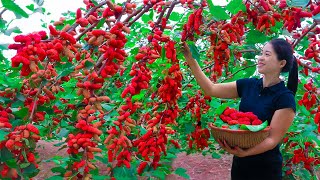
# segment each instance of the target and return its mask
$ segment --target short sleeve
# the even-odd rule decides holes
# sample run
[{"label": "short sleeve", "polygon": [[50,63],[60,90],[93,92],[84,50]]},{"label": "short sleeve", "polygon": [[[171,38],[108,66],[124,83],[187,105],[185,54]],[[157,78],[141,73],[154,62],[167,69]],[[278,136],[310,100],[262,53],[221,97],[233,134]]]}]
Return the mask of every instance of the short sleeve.
[{"label": "short sleeve", "polygon": [[241,98],[243,94],[245,88],[248,87],[248,84],[250,80],[249,78],[245,78],[243,79],[239,79],[236,81],[236,85],[239,98],[240,97]]},{"label": "short sleeve", "polygon": [[276,107],[276,110],[287,108],[292,108],[296,113],[296,105],[294,96],[291,92],[287,92],[282,94],[277,98],[276,105],[275,103]]}]

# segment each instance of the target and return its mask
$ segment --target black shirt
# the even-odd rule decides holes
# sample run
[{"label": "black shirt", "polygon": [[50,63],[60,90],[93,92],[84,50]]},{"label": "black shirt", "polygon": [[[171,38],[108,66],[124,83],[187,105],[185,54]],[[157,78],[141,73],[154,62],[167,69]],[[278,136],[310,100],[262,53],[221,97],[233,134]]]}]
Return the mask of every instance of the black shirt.
[{"label": "black shirt", "polygon": [[[287,108],[291,108],[296,112],[296,105],[293,92],[287,89],[283,81],[279,83],[272,86],[263,88],[263,79],[251,78],[247,78],[243,79],[236,80],[237,89],[239,97],[241,97],[241,103],[240,101],[239,111],[244,112],[252,112],[257,115],[260,120],[264,121],[268,121],[269,126],[275,111],[280,109]],[[249,156],[241,158],[234,155],[232,169],[231,173],[232,179],[260,179],[263,177],[267,179],[281,179],[282,157],[279,148],[279,144],[273,149],[257,155]]]}]

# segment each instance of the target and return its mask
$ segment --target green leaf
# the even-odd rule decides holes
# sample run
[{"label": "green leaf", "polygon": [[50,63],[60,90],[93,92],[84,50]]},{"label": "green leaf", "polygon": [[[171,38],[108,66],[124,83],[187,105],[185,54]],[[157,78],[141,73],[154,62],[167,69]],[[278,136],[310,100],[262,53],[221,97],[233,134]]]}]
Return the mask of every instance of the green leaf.
[{"label": "green leaf", "polygon": [[38,6],[42,6],[44,2],[44,0],[33,0]]},{"label": "green leaf", "polygon": [[149,15],[144,14],[144,16],[143,14],[141,18],[144,23],[149,23],[147,22],[151,20],[151,19]]},{"label": "green leaf", "polygon": [[[13,112],[13,114],[17,117],[21,118],[25,117],[28,113],[28,108],[23,108],[17,111],[18,110],[15,108],[13,109],[12,108]],[[14,109],[16,109],[16,111],[14,111]]]},{"label": "green leaf", "polygon": [[246,10],[246,8],[243,2],[241,1],[243,0],[231,0],[231,1],[226,7],[227,10],[233,14],[237,14],[241,9],[244,13]]},{"label": "green leaf", "polygon": [[267,41],[268,39],[268,37],[263,33],[259,31],[253,29],[249,31],[246,38],[247,43],[251,44],[252,42],[252,44],[257,43],[263,43]]},{"label": "green leaf", "polygon": [[7,161],[13,159],[12,153],[6,148],[2,148],[0,151],[0,157],[1,161]]},{"label": "green leaf", "polygon": [[57,76],[57,79],[60,79],[61,77],[69,75],[71,72],[74,72],[74,68],[75,68],[72,63],[69,62],[65,64],[62,69],[64,70]]},{"label": "green leaf", "polygon": [[224,111],[229,105],[229,103],[224,103],[216,109],[214,113],[216,115],[221,115]]},{"label": "green leaf", "polygon": [[89,69],[93,67],[94,65],[92,62],[88,61],[86,61],[85,64],[84,64],[87,69]]},{"label": "green leaf", "polygon": [[61,138],[65,137],[69,134],[69,130],[68,130],[65,128],[61,128],[60,132],[57,134],[57,137]]},{"label": "green leaf", "polygon": [[186,123],[185,126],[185,133],[188,134],[194,131],[195,129],[194,125],[192,124],[194,123],[188,122],[190,123]]},{"label": "green leaf", "polygon": [[18,27],[14,27],[9,29],[8,29],[3,33],[8,36],[9,36],[13,33],[22,33],[22,32]]},{"label": "green leaf", "polygon": [[18,166],[16,162],[16,159],[11,159],[7,161],[6,160],[6,164],[11,168],[17,168]]},{"label": "green leaf", "polygon": [[65,173],[66,171],[66,169],[62,167],[55,167],[50,170],[54,173],[60,172],[61,173]]},{"label": "green leaf", "polygon": [[105,22],[106,18],[102,18],[97,25],[97,29],[101,28]]},{"label": "green leaf", "polygon": [[195,42],[189,41],[187,41],[187,43],[192,54],[192,57],[198,61],[199,63],[200,59],[200,54],[197,48],[194,43]]},{"label": "green leaf", "polygon": [[48,180],[63,180],[64,178],[60,176],[52,176],[52,177],[45,179]]},{"label": "green leaf", "polygon": [[9,10],[17,14],[22,16],[23,17],[27,18],[30,16],[27,13],[16,4],[15,4],[13,0],[1,0],[3,7],[4,7]]},{"label": "green leaf", "polygon": [[242,124],[240,127],[240,129],[245,130],[249,130],[253,132],[255,132],[265,129],[268,125],[268,121],[264,121],[262,124],[258,125],[246,125]]},{"label": "green leaf", "polygon": [[188,171],[186,169],[182,168],[177,168],[174,173],[186,179],[190,179],[190,177],[186,172]]},{"label": "green leaf", "polygon": [[132,96],[132,99],[135,101],[140,101],[142,98],[143,100],[143,98],[145,95],[147,91],[146,89],[142,90],[141,90],[139,94]]},{"label": "green leaf", "polygon": [[28,163],[24,163],[20,164],[20,168],[23,168],[21,169],[28,167],[30,165],[29,161]]},{"label": "green leaf", "polygon": [[163,171],[158,168],[158,169],[152,172],[152,175],[161,179],[165,179],[166,175]]},{"label": "green leaf", "polygon": [[213,152],[211,156],[212,158],[216,159],[220,159],[221,157],[221,155],[215,152]]},{"label": "green leaf", "polygon": [[32,11],[34,11],[35,7],[34,9],[34,4],[29,4],[31,5],[26,6],[26,8]]},{"label": "green leaf", "polygon": [[214,6],[212,2],[212,0],[208,0],[209,7],[211,15],[216,19],[214,20],[225,20],[230,19],[229,15],[225,12],[225,9],[219,6]]},{"label": "green leaf", "polygon": [[304,8],[308,5],[309,1],[310,0],[287,0],[286,2],[289,7],[302,7]]},{"label": "green leaf", "polygon": [[181,19],[181,15],[180,14],[176,12],[172,12],[170,15],[169,20],[175,21],[179,21]]}]

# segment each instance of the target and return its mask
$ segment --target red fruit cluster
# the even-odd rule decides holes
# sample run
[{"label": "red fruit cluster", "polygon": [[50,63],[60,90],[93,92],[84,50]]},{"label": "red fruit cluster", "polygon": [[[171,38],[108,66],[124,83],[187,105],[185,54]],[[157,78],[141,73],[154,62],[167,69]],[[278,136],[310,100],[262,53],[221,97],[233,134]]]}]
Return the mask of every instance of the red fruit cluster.
[{"label": "red fruit cluster", "polygon": [[175,42],[170,40],[170,42],[169,40],[165,46],[166,56],[167,59],[171,60],[172,63],[177,63],[178,61],[176,57],[176,50],[174,46],[175,46]]},{"label": "red fruit cluster", "polygon": [[111,28],[110,33],[110,38],[108,38],[107,43],[107,44],[100,47],[99,50],[100,52],[104,53],[103,57],[105,62],[104,61],[105,64],[103,68],[102,66],[101,77],[105,78],[107,77],[111,77],[116,74],[122,65],[124,61],[127,56],[126,52],[123,50],[124,46],[127,41],[127,40],[124,34],[122,33],[124,25],[122,23],[118,22]]},{"label": "red fruit cluster", "polygon": [[308,3],[312,3],[310,5],[310,9],[312,13],[313,17],[314,16],[320,13],[320,3],[319,2],[315,2],[311,1]]},{"label": "red fruit cluster", "polygon": [[194,132],[192,132],[190,136],[189,134],[187,138],[189,148],[192,149],[194,146],[195,144],[195,148],[198,149],[202,150],[207,147],[208,147],[208,140],[210,137],[210,133],[208,129],[207,128],[203,128],[199,125],[197,125]]},{"label": "red fruit cluster", "polygon": [[137,170],[138,174],[141,175],[143,171],[148,164],[147,162],[141,162],[138,167]]},{"label": "red fruit cluster", "polygon": [[[121,159],[122,161],[123,162],[116,164],[119,166],[123,165],[123,164],[127,166],[127,163],[128,162],[130,162],[131,158],[131,154],[124,153],[120,153],[127,151],[125,150],[132,147],[131,139],[130,141],[125,135],[122,135],[118,136],[119,134],[115,127],[112,127],[108,132],[109,136],[105,139],[104,143],[106,146],[108,150],[108,160],[109,162],[113,162],[114,159]],[[117,136],[119,137],[117,139],[116,135]],[[127,162],[125,162],[124,160],[128,161]],[[119,153],[118,155],[116,154]]]},{"label": "red fruit cluster", "polygon": [[10,122],[9,123],[10,116],[12,119],[12,115],[11,114],[9,114],[13,112],[9,109],[3,109],[1,105],[0,107],[0,129],[5,128],[12,128],[12,126]]},{"label": "red fruit cluster", "polygon": [[249,125],[258,125],[262,124],[262,122],[256,115],[251,112],[240,112],[235,109],[229,107],[228,106],[220,116],[220,119],[230,125],[242,124]]},{"label": "red fruit cluster", "polygon": [[[158,57],[156,56],[159,56],[159,58],[162,51],[162,46],[158,43],[165,42],[166,42],[170,40],[170,37],[162,33],[164,32],[162,31],[157,28],[155,28],[154,31],[154,33],[149,35],[148,36],[147,38],[149,42],[150,42],[152,46],[151,49],[155,50],[155,52],[150,55],[154,54],[154,58],[157,59]],[[153,26],[153,22],[149,24],[152,28]],[[148,63],[150,63],[150,64],[154,61],[152,61]]]},{"label": "red fruit cluster", "polygon": [[202,13],[203,9],[201,8],[196,10],[191,14],[190,15],[186,24],[184,24],[183,29],[181,36],[181,41],[191,40],[192,42],[194,39],[194,32],[199,35],[201,34],[200,27],[203,23],[202,18]]},{"label": "red fruit cluster", "polygon": [[[314,37],[309,37],[309,41],[310,41],[308,48],[306,49],[304,57],[302,57],[303,59],[308,60],[313,59],[318,63],[320,63],[320,50],[319,48],[320,44],[317,39],[317,38],[313,36]],[[312,67],[312,72],[319,72],[320,70],[320,68],[318,67]],[[306,67],[305,66],[304,71],[304,72],[306,76],[310,75],[308,73],[309,69]],[[320,29],[318,28],[317,28],[313,31],[319,31],[320,33]]]},{"label": "red fruit cluster", "polygon": [[92,73],[87,76],[88,77],[86,81],[82,82],[77,82],[76,86],[79,88],[77,94],[80,95],[82,94],[85,98],[89,99],[94,91],[102,88],[104,81],[104,79],[98,76],[98,75],[94,70]]},{"label": "red fruit cluster", "polygon": [[305,106],[307,110],[310,110],[317,102],[317,98],[315,94],[317,90],[317,88],[313,86],[313,84],[314,83],[310,82],[306,84],[304,84],[304,88],[307,90],[304,94],[302,98],[302,100],[301,98],[298,102],[298,104],[301,106]]},{"label": "red fruit cluster", "polygon": [[[11,132],[7,135],[7,140],[1,142],[0,145],[0,149],[4,148],[5,146],[12,154],[14,159],[16,159],[16,163],[19,164],[26,163],[30,163],[34,164],[37,169],[38,165],[36,161],[35,155],[33,154],[35,146],[34,147],[30,146],[30,144],[35,143],[39,140],[40,140],[39,131],[35,126],[31,124],[27,124],[27,125],[18,126]],[[16,175],[16,170],[9,170],[8,168],[4,168],[1,172],[1,176],[3,177],[7,176],[9,172],[11,172],[11,176],[16,176],[17,174]],[[11,171],[15,171],[14,175],[12,172]],[[22,154],[26,153],[26,155]]]},{"label": "red fruit cluster", "polygon": [[311,12],[303,11],[302,8],[292,7],[287,9],[286,9],[282,11],[282,18],[284,22],[284,27],[290,32],[297,29],[297,28],[301,28],[301,18],[309,18],[313,16]]},{"label": "red fruit cluster", "polygon": [[139,63],[133,65],[132,68],[130,72],[130,76],[134,76],[134,77],[131,81],[131,82],[124,90],[121,95],[122,99],[123,98],[129,93],[133,96],[137,94],[139,94],[142,89],[147,89],[149,86],[150,81],[152,77],[151,76],[152,72],[147,68],[145,63]]},{"label": "red fruit cluster", "polygon": [[159,97],[160,97],[163,103],[169,102],[170,103],[175,104],[177,101],[180,96],[181,98],[181,90],[182,84],[181,86],[182,77],[182,73],[181,73],[179,64],[176,64],[171,66],[168,72],[168,76],[165,77],[163,81],[162,79],[161,85],[158,90]]},{"label": "red fruit cluster", "polygon": [[210,36],[210,47],[207,52],[207,56],[210,60],[209,62],[205,62],[205,64],[210,64],[214,61],[214,65],[212,68],[213,74],[212,72],[211,77],[215,82],[222,74],[222,68],[228,69],[230,58],[230,52],[229,45],[234,44],[232,43],[237,43],[241,44],[241,40],[244,33],[245,28],[245,24],[243,15],[244,13],[240,11],[236,15],[232,17],[231,22],[229,23],[218,21],[214,23],[210,26],[211,35]]},{"label": "red fruit cluster", "polygon": [[94,135],[91,133],[79,133],[75,135],[71,134],[68,135],[68,139],[67,144],[69,148],[68,147],[67,153],[70,154],[78,154],[81,149],[85,150],[85,149],[87,150],[85,155],[89,158],[87,159],[93,159],[94,157],[93,152],[101,152],[101,149],[96,147],[97,145],[97,143],[92,141],[92,139]]},{"label": "red fruit cluster", "polygon": [[[280,21],[281,17],[281,15],[275,12],[275,11],[272,6],[273,4],[274,6],[276,2],[271,0],[259,0],[261,1],[257,1],[253,4],[249,2],[246,3],[246,8],[248,20],[251,21],[258,31],[263,32],[264,30],[267,34],[271,32],[271,27],[275,26],[275,21]],[[260,8],[258,7],[262,7],[262,9]],[[267,11],[268,13],[265,12]]]},{"label": "red fruit cluster", "polygon": [[307,141],[304,148],[302,148],[294,150],[294,154],[292,159],[292,163],[295,164],[299,164],[297,163],[303,162],[304,166],[304,168],[308,170],[308,171],[312,171],[312,168],[310,168],[314,165],[318,165],[320,163],[317,159],[313,157],[309,157],[308,153],[308,149],[310,145],[306,145],[309,143]]},{"label": "red fruit cluster", "polygon": [[39,69],[37,65],[38,61],[43,61],[46,57],[47,56],[46,49],[46,45],[40,41],[47,38],[45,31],[41,31],[37,33],[33,33],[26,35],[18,35],[14,37],[14,41],[20,44],[11,44],[7,47],[10,49],[14,49],[17,50],[17,54],[13,57],[11,59],[12,63],[12,67],[17,67],[22,63],[21,75],[23,76],[27,76],[32,72],[30,71],[35,72]]},{"label": "red fruit cluster", "polygon": [[161,164],[159,164],[161,153],[161,152],[165,154],[163,155],[167,155],[166,152],[166,146],[168,142],[167,136],[168,134],[172,134],[175,132],[170,128],[163,126],[165,125],[160,125],[160,129],[158,131],[150,130],[145,134],[138,139],[134,141],[133,145],[138,148],[138,150],[137,154],[140,154],[146,161],[150,161],[150,156],[153,156],[151,166],[155,169]]},{"label": "red fruit cluster", "polygon": [[199,89],[197,93],[194,97],[189,98],[189,100],[186,106],[185,105],[185,109],[191,112],[192,117],[195,117],[197,120],[198,123],[201,119],[201,115],[203,114],[206,114],[210,107],[211,106],[207,104],[206,100],[211,100],[211,98],[210,96],[206,96],[202,97],[202,93]]}]

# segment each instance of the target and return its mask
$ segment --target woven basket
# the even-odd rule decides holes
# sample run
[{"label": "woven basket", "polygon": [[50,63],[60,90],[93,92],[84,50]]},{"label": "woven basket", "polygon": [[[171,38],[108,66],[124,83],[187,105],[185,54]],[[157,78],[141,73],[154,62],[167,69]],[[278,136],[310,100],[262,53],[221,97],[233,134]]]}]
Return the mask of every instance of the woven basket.
[{"label": "woven basket", "polygon": [[229,146],[233,147],[237,146],[244,149],[253,147],[261,142],[268,137],[270,129],[270,126],[269,126],[263,130],[257,132],[253,132],[248,130],[235,130],[224,128],[219,128],[215,126],[211,123],[209,123],[209,128],[210,126],[212,136],[213,136],[216,141],[219,139],[223,141],[224,140],[226,141]]}]

